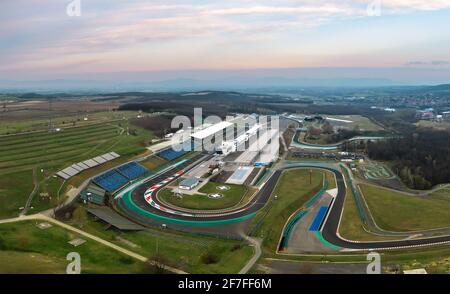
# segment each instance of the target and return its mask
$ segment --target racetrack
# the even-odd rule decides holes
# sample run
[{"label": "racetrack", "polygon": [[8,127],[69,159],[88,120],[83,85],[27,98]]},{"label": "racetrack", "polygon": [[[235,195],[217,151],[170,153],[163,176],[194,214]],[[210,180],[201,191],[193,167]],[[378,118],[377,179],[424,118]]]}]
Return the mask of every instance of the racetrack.
[{"label": "racetrack", "polygon": [[184,162],[160,174],[156,177],[139,185],[135,188],[117,198],[118,205],[128,217],[144,224],[150,224],[159,221],[195,226],[213,226],[242,221],[256,214],[268,201],[281,175],[284,170],[300,168],[317,168],[330,171],[335,174],[338,192],[321,227],[321,233],[325,241],[343,249],[358,250],[374,250],[416,247],[450,243],[450,236],[442,236],[425,238],[407,239],[392,241],[377,241],[363,242],[346,240],[339,236],[338,230],[343,210],[347,189],[344,177],[340,170],[328,166],[306,165],[292,165],[278,169],[269,178],[258,193],[245,205],[230,210],[197,212],[188,213],[184,210],[178,210],[166,207],[153,196],[149,200],[144,197],[153,187],[158,186],[150,192],[154,193],[168,183],[164,180],[189,169],[202,157],[200,156]]}]

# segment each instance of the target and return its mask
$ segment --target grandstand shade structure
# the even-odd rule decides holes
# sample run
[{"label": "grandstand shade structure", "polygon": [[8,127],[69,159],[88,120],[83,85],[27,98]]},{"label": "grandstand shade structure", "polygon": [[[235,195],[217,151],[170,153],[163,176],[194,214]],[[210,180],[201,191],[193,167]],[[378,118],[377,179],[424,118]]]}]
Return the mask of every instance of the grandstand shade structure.
[{"label": "grandstand shade structure", "polygon": [[89,168],[97,166],[98,164],[97,162],[91,159],[84,161],[83,163],[89,167]]},{"label": "grandstand shade structure", "polygon": [[106,162],[114,159],[120,157],[120,155],[114,152],[110,152],[96,157],[92,159],[84,160],[86,161],[76,163],[56,173],[56,175],[66,180],[89,168],[97,166]]},{"label": "grandstand shade structure", "polygon": [[71,176],[67,174],[62,171],[59,171],[57,174],[58,176],[66,180],[67,178],[68,180]]},{"label": "grandstand shade structure", "polygon": [[93,158],[93,160],[100,164],[105,163],[106,161],[105,159],[100,156],[96,156],[98,157]]},{"label": "grandstand shade structure", "polygon": [[72,176],[73,176],[79,173],[80,172],[72,167],[69,167],[65,169],[64,172],[69,175]]},{"label": "grandstand shade structure", "polygon": [[101,156],[103,158],[107,161],[109,161],[115,158],[113,155],[109,154],[105,154]]},{"label": "grandstand shade structure", "polygon": [[84,169],[88,169],[89,167],[83,163],[81,162],[77,163],[77,165],[83,169],[84,171]]}]

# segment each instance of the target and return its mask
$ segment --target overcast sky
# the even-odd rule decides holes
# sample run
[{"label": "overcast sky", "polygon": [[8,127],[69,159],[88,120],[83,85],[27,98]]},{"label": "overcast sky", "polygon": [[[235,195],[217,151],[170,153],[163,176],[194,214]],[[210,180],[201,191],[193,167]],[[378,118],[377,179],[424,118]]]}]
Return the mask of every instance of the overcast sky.
[{"label": "overcast sky", "polygon": [[162,1],[81,0],[81,16],[68,16],[66,9],[71,0],[0,0],[0,79],[32,79],[81,78],[86,76],[101,77],[101,73],[164,71],[185,72],[191,70],[213,70],[226,74],[227,70],[334,67],[339,68],[376,68],[379,76],[402,79],[399,71],[392,71],[393,68],[434,70],[441,80],[450,78],[450,0],[383,0],[378,11],[376,1],[368,0],[338,0],[334,1],[306,0],[171,0]]}]

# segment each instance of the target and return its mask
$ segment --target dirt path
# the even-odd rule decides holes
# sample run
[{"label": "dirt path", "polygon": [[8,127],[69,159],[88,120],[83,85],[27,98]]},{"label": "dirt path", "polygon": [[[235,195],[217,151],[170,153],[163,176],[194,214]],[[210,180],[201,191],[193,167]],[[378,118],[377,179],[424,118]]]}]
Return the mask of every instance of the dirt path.
[{"label": "dirt path", "polygon": [[21,211],[19,215],[24,215],[27,213],[31,206],[32,201],[36,193],[38,192],[39,188],[39,183],[37,173],[37,167],[34,167],[33,170],[33,183],[34,187],[28,198],[23,210]]},{"label": "dirt path", "polygon": [[240,271],[239,274],[245,274],[253,267],[260,257],[262,252],[261,250],[261,246],[262,240],[254,238],[252,238],[248,236],[244,236],[244,237],[248,242],[254,246],[254,251],[255,251],[253,256],[247,263]]},{"label": "dirt path", "polygon": [[[20,216],[15,218],[0,220],[0,224],[11,223],[30,220],[36,220],[45,221],[51,223],[69,231],[71,231],[106,246],[142,262],[149,262],[148,258],[145,257],[134,252],[119,246],[113,243],[91,234],[59,221],[55,219],[42,214],[34,214],[32,215],[24,216]],[[181,270],[168,266],[164,266],[165,270],[178,274],[188,274]]]}]

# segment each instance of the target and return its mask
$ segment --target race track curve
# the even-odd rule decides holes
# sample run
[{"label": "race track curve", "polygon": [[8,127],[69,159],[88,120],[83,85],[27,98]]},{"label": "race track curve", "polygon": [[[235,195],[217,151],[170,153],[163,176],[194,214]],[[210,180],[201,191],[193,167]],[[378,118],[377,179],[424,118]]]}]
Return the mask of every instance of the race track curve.
[{"label": "race track curve", "polygon": [[186,166],[194,162],[197,157],[181,164],[134,188],[117,199],[117,204],[128,217],[142,223],[147,223],[149,219],[193,226],[211,226],[240,221],[255,215],[268,201],[283,171],[290,169],[307,168],[327,170],[335,174],[338,192],[326,217],[321,230],[323,238],[328,242],[343,249],[364,250],[376,250],[428,246],[450,243],[450,236],[442,236],[402,240],[384,241],[351,241],[340,237],[338,231],[346,195],[346,187],[344,177],[340,170],[329,167],[310,166],[306,165],[285,167],[275,171],[266,182],[261,189],[249,202],[243,206],[226,211],[216,212],[196,212],[189,213],[185,211],[166,207],[154,197],[159,189],[172,180],[186,172]]}]

